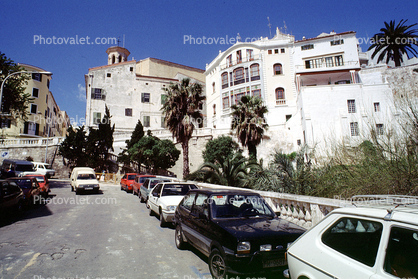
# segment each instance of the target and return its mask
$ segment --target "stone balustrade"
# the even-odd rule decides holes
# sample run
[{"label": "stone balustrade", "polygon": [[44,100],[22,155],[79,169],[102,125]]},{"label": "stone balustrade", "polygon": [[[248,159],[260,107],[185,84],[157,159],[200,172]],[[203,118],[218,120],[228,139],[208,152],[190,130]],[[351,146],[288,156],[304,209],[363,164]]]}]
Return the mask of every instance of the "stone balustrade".
[{"label": "stone balustrade", "polygon": [[21,147],[28,146],[40,146],[53,145],[57,145],[61,143],[64,139],[63,137],[52,137],[48,138],[19,138],[1,139],[0,142],[0,146],[4,147],[8,147],[23,146]]},{"label": "stone balustrade", "polygon": [[[303,227],[308,229],[315,225],[325,217],[328,213],[337,208],[351,206],[350,202],[345,200],[296,195],[283,193],[262,191],[253,191],[260,194],[272,208],[276,213],[280,212],[281,217]],[[217,185],[205,183],[197,183],[198,188],[207,188],[238,189],[243,189],[234,187]],[[244,189],[248,190],[252,189]]]}]

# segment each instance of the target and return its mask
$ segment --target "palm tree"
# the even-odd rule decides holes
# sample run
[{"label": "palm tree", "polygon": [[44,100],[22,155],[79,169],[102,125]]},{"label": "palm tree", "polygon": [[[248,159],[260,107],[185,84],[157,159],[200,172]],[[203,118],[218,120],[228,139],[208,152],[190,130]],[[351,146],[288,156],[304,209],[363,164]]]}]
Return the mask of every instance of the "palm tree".
[{"label": "palm tree", "polygon": [[189,140],[191,139],[195,126],[195,120],[202,120],[203,115],[200,110],[200,108],[206,98],[202,94],[202,86],[197,83],[192,83],[188,77],[180,81],[180,83],[170,84],[169,88],[163,88],[167,93],[167,97],[165,102],[163,105],[162,110],[165,117],[165,125],[172,133],[174,138],[179,142],[180,142],[183,150],[183,177],[186,177],[189,173]]},{"label": "palm tree", "polygon": [[234,130],[239,141],[244,147],[248,147],[249,156],[251,161],[257,161],[257,146],[262,140],[265,130],[267,131],[268,125],[264,116],[268,111],[267,107],[262,104],[262,100],[257,97],[253,97],[244,95],[237,105],[230,106],[233,110],[232,115],[233,117],[231,125],[231,129]]},{"label": "palm tree", "polygon": [[418,46],[418,40],[417,29],[409,29],[418,24],[406,25],[407,20],[402,20],[396,25],[394,20],[389,23],[385,22],[384,21],[385,27],[380,29],[381,32],[374,35],[372,39],[372,45],[367,49],[369,50],[374,49],[372,56],[373,59],[377,54],[379,54],[377,62],[383,61],[386,56],[386,64],[392,59],[395,63],[396,67],[400,66],[403,61],[402,55],[407,54],[409,59],[410,52],[415,57],[418,53],[414,47],[414,46]]}]

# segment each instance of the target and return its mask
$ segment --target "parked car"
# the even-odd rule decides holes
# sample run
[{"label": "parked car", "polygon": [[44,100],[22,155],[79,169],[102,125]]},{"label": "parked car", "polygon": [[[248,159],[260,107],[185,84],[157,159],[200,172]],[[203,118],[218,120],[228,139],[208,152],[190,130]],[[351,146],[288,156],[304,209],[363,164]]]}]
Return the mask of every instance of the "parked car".
[{"label": "parked car", "polygon": [[51,168],[49,164],[40,162],[32,162],[34,167],[34,169],[36,172],[41,174],[48,178],[50,178],[55,175],[55,170]]},{"label": "parked car", "polygon": [[161,226],[167,225],[165,223],[173,222],[175,210],[179,203],[188,192],[193,189],[197,189],[196,185],[191,183],[173,182],[158,183],[151,191],[147,201],[147,206],[150,210],[149,212],[151,216],[155,214],[159,216]]},{"label": "parked car", "polygon": [[4,178],[15,177],[22,176],[24,172],[29,172],[33,173],[34,171],[33,163],[29,161],[13,159],[4,159],[2,164],[1,171],[1,176]]},{"label": "parked car", "polygon": [[14,182],[2,180],[0,180],[0,214],[4,214],[6,212],[19,213],[23,210],[24,204],[24,197],[22,189]]},{"label": "parked car", "polygon": [[75,191],[77,195],[78,194],[82,192],[80,191],[91,191],[98,192],[100,188],[99,183],[97,179],[94,171],[92,168],[84,167],[77,167],[72,170],[72,172],[70,178],[71,187],[71,191]]},{"label": "parked car", "polygon": [[146,179],[150,178],[154,178],[157,176],[153,175],[137,175],[134,180],[132,186],[132,191],[134,195],[139,195],[140,189],[143,184],[146,180]]},{"label": "parked car", "polygon": [[120,184],[121,190],[125,190],[127,192],[132,192],[133,190],[133,185],[135,178],[138,174],[136,173],[126,173],[128,174],[124,174],[124,175],[121,179]]},{"label": "parked car", "polygon": [[41,195],[45,198],[49,197],[48,196],[50,191],[48,178],[44,175],[40,174],[32,174],[30,175],[26,175],[23,177],[31,177],[36,178],[40,187],[41,193]]},{"label": "parked car", "polygon": [[191,245],[208,257],[209,270],[213,278],[229,278],[229,274],[261,274],[265,272],[272,272],[283,271],[287,266],[285,255],[287,246],[298,238],[306,230],[293,223],[278,217],[258,193],[243,190],[201,189],[199,190],[191,190],[180,203],[175,212],[175,242],[178,249],[183,249],[187,243]]},{"label": "parked car", "polygon": [[25,205],[28,206],[32,206],[36,204],[40,204],[41,202],[41,190],[36,178],[30,177],[11,177],[13,178],[8,178],[7,181],[10,181],[15,183],[22,189],[24,197]]},{"label": "parked car", "polygon": [[331,212],[319,223],[291,245],[287,252],[289,265],[289,270],[284,274],[294,279],[303,278],[403,278],[418,278],[418,197],[380,196],[366,196],[361,203],[354,202],[356,206],[336,209]]},{"label": "parked car", "polygon": [[147,202],[150,191],[159,183],[166,182],[170,182],[172,181],[168,179],[164,179],[155,177],[156,178],[146,178],[146,179],[140,187],[138,196],[139,196],[141,202]]}]

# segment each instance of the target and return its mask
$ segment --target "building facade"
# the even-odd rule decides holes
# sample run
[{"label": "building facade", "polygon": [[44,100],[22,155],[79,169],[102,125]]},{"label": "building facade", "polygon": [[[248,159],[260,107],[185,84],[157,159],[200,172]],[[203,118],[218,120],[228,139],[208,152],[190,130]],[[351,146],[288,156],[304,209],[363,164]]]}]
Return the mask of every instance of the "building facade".
[{"label": "building facade", "polygon": [[287,153],[295,152],[302,146],[315,148],[316,152],[325,156],[331,143],[342,142],[351,145],[359,144],[372,130],[377,131],[378,135],[383,135],[387,124],[396,118],[394,111],[391,89],[385,77],[387,65],[369,66],[368,55],[360,51],[355,32],[334,33],[323,33],[316,37],[296,41],[293,36],[281,33],[278,29],[272,39],[265,38],[249,43],[239,42],[217,56],[206,68],[206,83],[208,126],[214,130],[213,134],[229,134],[231,125],[231,105],[236,104],[243,95],[257,96],[263,100],[269,111],[266,117],[269,127],[262,142],[258,148],[258,155],[268,163],[270,154],[275,150]]},{"label": "building facade", "polygon": [[28,116],[27,120],[17,119],[9,119],[2,124],[2,138],[15,138],[22,137],[26,138],[37,137],[60,137],[65,136],[65,132],[69,125],[69,118],[65,111],[61,111],[53,96],[52,92],[49,89],[52,78],[52,74],[41,74],[41,72],[45,73],[46,71],[38,67],[26,64],[19,63],[18,65],[30,73],[31,77],[26,83],[25,93],[29,94],[33,99],[27,108]]},{"label": "building facade", "polygon": [[[133,60],[128,60],[129,55],[129,51],[121,47],[115,46],[109,48],[106,52],[108,55],[108,64],[103,66],[90,68],[88,73],[85,77],[87,106],[86,107],[86,125],[89,127],[94,127],[100,122],[104,115],[107,106],[112,117],[111,120],[115,127],[116,134],[127,133],[127,138],[130,138],[130,134],[134,129],[139,119],[146,130],[152,130],[156,133],[166,130],[164,124],[164,119],[161,109],[166,97],[166,93],[164,89],[169,87],[171,83],[175,83],[184,78],[189,78],[194,82],[200,83],[204,86],[205,78],[203,70],[153,58],[147,58],[139,61]],[[124,148],[124,139],[120,147],[116,146],[115,153],[117,154],[120,149]],[[114,144],[118,144],[117,139]]]}]

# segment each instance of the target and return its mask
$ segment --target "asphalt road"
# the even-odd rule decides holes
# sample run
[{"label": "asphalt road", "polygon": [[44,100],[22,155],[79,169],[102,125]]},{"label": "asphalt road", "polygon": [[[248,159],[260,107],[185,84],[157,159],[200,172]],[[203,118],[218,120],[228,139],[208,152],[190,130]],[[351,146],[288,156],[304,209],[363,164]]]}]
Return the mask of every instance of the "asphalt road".
[{"label": "asphalt road", "polygon": [[161,228],[157,217],[150,217],[145,205],[140,203],[138,197],[120,190],[119,185],[101,184],[102,191],[98,194],[78,195],[70,191],[69,181],[61,180],[51,180],[51,195],[47,203],[28,210],[21,216],[0,220],[0,278],[29,278],[33,279],[62,278],[167,278],[193,279],[198,278],[211,278],[207,264],[207,259],[195,250],[178,250],[174,244],[174,228]]}]

